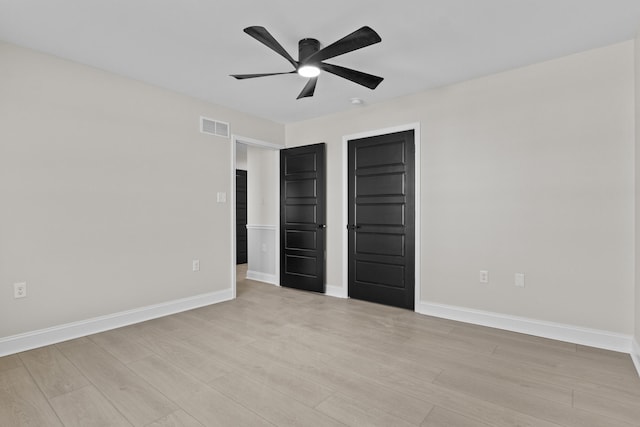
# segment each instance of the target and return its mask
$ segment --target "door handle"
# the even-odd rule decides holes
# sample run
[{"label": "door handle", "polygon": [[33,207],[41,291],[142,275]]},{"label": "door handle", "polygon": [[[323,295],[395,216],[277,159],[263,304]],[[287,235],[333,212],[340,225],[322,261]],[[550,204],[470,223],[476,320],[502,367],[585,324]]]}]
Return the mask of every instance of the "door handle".
[{"label": "door handle", "polygon": [[326,228],[326,224],[319,224],[318,227],[318,229],[324,229]]},{"label": "door handle", "polygon": [[347,225],[347,229],[349,230],[353,230],[361,228],[361,226],[359,225]]}]

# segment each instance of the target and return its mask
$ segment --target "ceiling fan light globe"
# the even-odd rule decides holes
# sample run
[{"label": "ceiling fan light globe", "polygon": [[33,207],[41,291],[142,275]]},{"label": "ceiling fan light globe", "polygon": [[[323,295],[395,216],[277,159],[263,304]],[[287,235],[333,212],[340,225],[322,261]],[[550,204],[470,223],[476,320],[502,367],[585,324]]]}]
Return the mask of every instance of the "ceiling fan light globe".
[{"label": "ceiling fan light globe", "polygon": [[320,70],[317,66],[309,65],[303,65],[297,69],[298,74],[304,77],[311,78],[316,77],[320,74]]}]

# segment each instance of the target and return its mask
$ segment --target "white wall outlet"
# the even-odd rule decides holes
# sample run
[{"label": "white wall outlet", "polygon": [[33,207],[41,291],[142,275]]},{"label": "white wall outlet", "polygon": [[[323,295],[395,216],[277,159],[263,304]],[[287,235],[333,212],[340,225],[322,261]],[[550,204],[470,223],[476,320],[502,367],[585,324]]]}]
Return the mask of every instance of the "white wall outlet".
[{"label": "white wall outlet", "polygon": [[516,273],[515,275],[515,279],[514,283],[516,287],[520,287],[524,288],[525,286],[525,274],[523,273]]},{"label": "white wall outlet", "polygon": [[27,286],[26,282],[21,282],[19,283],[14,283],[14,298],[16,299],[21,298],[25,298],[27,295]]},{"label": "white wall outlet", "polygon": [[479,273],[479,282],[482,283],[488,283],[489,281],[489,272],[485,270],[481,270]]},{"label": "white wall outlet", "polygon": [[193,260],[192,263],[192,271],[195,272],[200,271],[200,265],[199,260]]},{"label": "white wall outlet", "polygon": [[217,192],[217,202],[220,203],[226,203],[226,192]]}]

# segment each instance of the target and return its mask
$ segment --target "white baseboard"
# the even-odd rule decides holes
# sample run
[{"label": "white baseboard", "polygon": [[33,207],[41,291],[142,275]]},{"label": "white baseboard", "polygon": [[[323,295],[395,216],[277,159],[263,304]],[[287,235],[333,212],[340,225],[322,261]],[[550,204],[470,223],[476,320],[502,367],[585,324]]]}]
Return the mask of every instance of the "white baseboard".
[{"label": "white baseboard", "polygon": [[632,347],[631,356],[637,372],[640,377],[640,344],[636,339],[632,339]]},{"label": "white baseboard", "polygon": [[347,288],[328,285],[326,285],[325,295],[340,298],[348,298],[348,293]]},{"label": "white baseboard", "polygon": [[251,280],[263,282],[279,286],[279,281],[276,275],[264,273],[256,271],[248,270],[246,276],[246,278]]},{"label": "white baseboard", "polygon": [[233,299],[232,289],[227,289],[219,291],[181,299],[84,320],[2,338],[0,338],[0,357],[89,335],[177,313]]},{"label": "white baseboard", "polygon": [[632,336],[611,332],[531,319],[459,307],[440,304],[421,302],[416,308],[416,312],[422,314],[506,330],[562,341],[630,354],[632,350]]}]

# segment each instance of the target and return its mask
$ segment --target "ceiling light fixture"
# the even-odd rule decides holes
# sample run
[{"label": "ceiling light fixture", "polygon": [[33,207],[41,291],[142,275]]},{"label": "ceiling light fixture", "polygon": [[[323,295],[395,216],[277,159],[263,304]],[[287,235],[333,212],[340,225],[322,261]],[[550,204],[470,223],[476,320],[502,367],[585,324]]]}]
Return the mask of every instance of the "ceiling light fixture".
[{"label": "ceiling light fixture", "polygon": [[363,104],[363,100],[359,98],[351,98],[350,101],[351,104],[354,105],[361,105]]},{"label": "ceiling light fixture", "polygon": [[311,78],[316,77],[320,74],[320,70],[318,67],[311,65],[303,65],[297,69],[297,73],[302,76],[304,77]]}]

